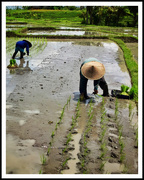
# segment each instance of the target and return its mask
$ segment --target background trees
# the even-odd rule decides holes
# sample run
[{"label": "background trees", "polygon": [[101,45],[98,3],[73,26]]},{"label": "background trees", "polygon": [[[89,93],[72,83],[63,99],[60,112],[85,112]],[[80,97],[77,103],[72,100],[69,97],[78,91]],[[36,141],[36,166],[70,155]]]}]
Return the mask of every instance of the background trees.
[{"label": "background trees", "polygon": [[17,9],[30,10],[39,9],[58,10],[65,10],[76,11],[80,11],[81,13],[80,17],[82,18],[82,24],[92,25],[107,26],[116,26],[133,27],[137,27],[138,25],[138,6],[9,6],[7,8],[7,13],[10,8],[11,7],[11,9]]},{"label": "background trees", "polygon": [[103,26],[129,26],[133,27],[138,26],[138,6],[86,6],[86,8],[85,13],[84,11],[82,15],[83,17],[83,23],[86,24],[93,24]]}]

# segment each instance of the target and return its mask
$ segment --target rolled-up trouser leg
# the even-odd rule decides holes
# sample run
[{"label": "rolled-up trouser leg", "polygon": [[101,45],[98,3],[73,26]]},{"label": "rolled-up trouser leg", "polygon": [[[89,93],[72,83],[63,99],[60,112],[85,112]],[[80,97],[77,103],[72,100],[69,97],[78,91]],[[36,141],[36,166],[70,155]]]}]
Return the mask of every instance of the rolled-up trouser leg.
[{"label": "rolled-up trouser leg", "polygon": [[80,71],[80,79],[79,90],[81,94],[84,94],[84,97],[87,97],[87,85],[88,79],[84,77],[81,73]]},{"label": "rolled-up trouser leg", "polygon": [[106,82],[104,77],[102,77],[99,83],[99,85],[103,91],[103,96],[109,96],[108,87],[107,83]]}]

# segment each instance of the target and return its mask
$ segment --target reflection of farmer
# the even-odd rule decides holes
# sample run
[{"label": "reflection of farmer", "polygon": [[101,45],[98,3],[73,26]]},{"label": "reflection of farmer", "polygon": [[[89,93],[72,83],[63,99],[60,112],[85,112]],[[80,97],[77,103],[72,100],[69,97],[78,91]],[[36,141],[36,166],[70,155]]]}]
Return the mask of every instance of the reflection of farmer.
[{"label": "reflection of farmer", "polygon": [[12,57],[13,60],[18,52],[19,50],[20,52],[20,59],[24,57],[22,56],[25,55],[24,50],[25,47],[26,49],[28,57],[29,55],[29,48],[33,46],[32,45],[29,41],[25,40],[22,41],[18,41],[16,44],[15,51]]},{"label": "reflection of farmer", "polygon": [[29,66],[29,61],[26,62],[26,66],[24,67],[25,62],[23,57],[22,59],[21,57],[20,61],[19,68],[23,68],[22,69],[27,71],[31,71],[30,67]]},{"label": "reflection of farmer", "polygon": [[94,80],[94,92],[92,93],[97,94],[98,92],[98,85],[100,86],[103,91],[103,96],[109,96],[108,87],[106,82],[104,78],[105,70],[105,69],[104,65],[97,60],[98,59],[92,58],[88,58],[90,59],[85,60],[82,64],[80,68],[80,84],[79,88],[80,92],[80,98],[81,100],[85,99],[89,99],[89,98],[87,94],[87,85],[88,79],[93,80]]}]

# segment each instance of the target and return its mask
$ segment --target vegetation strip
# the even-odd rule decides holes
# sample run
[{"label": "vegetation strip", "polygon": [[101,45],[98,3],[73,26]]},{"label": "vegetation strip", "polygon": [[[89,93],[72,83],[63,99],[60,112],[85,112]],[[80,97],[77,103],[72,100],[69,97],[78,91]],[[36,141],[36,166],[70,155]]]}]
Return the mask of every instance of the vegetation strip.
[{"label": "vegetation strip", "polygon": [[131,77],[132,86],[131,91],[133,91],[134,95],[134,99],[136,102],[137,104],[138,100],[138,65],[133,58],[132,54],[130,50],[121,39],[109,38],[112,40],[116,42],[121,48],[123,50],[124,56],[125,61]]},{"label": "vegetation strip", "polygon": [[99,140],[101,144],[100,147],[101,153],[99,158],[102,160],[100,166],[100,171],[103,171],[104,170],[104,166],[107,160],[108,160],[107,153],[108,149],[107,148],[107,143],[105,139],[105,138],[107,131],[107,124],[108,118],[107,120],[105,106],[104,97],[102,97],[101,113],[101,119],[100,124],[101,124],[100,128],[101,126],[101,130],[100,139]]},{"label": "vegetation strip", "polygon": [[67,105],[68,106],[70,102],[71,98],[71,95],[67,100],[67,102],[64,106],[61,112],[61,114],[59,118],[59,120],[56,124],[55,128],[52,132],[51,136],[52,138],[49,144],[50,145],[47,151],[47,155],[49,155],[51,148],[51,147],[53,143],[53,139],[55,135],[55,131],[57,130],[59,124],[60,125],[61,124],[64,116],[64,112]]},{"label": "vegetation strip", "polygon": [[[62,151],[63,156],[67,151],[69,146],[69,143],[72,139],[72,135],[73,131],[76,126],[79,115],[80,107],[80,100],[78,100],[75,111],[76,111],[74,118],[72,115],[72,119],[71,128],[68,130],[70,131],[68,135],[66,136],[66,140],[65,147]],[[61,170],[65,169],[67,164],[67,162],[70,158],[71,157],[66,157],[66,158],[62,164],[62,166]]]},{"label": "vegetation strip", "polygon": [[88,140],[87,138],[89,137],[89,132],[91,131],[92,125],[92,120],[94,115],[93,110],[92,99],[89,104],[88,117],[88,118],[87,122],[86,127],[83,133],[82,139],[81,139],[83,143],[82,142],[81,154],[79,158],[80,160],[80,164],[79,168],[82,173],[84,174],[88,174],[88,170],[86,164],[86,160],[89,152],[90,152],[87,146]]},{"label": "vegetation strip", "polygon": [[[49,142],[49,146],[47,150],[47,156],[49,156],[52,146],[53,142],[54,142],[54,138],[56,130],[58,129],[58,124],[59,126],[62,122],[62,120],[64,116],[64,112],[66,107],[70,104],[71,96],[68,97],[70,98],[68,98],[66,103],[63,108],[61,114],[59,118],[59,120],[60,121],[56,122],[55,128],[52,132],[51,137],[51,141]],[[45,164],[47,159],[45,155],[44,154],[40,156],[40,158],[43,166]],[[39,174],[42,174],[42,170],[41,171],[40,169]]]}]

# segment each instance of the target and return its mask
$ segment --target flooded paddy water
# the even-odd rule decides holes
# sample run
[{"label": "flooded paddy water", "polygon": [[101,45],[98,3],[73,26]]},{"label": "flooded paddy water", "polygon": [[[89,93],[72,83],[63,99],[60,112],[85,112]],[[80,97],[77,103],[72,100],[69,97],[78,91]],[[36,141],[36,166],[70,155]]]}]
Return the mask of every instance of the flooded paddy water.
[{"label": "flooded paddy water", "polygon": [[[92,95],[93,89],[93,82],[88,80],[88,95],[92,97],[94,101],[91,103],[88,101],[78,103],[79,95],[79,72],[81,64],[86,58],[94,57],[100,60],[105,66],[106,72],[105,76],[109,89],[110,95],[112,89],[119,89],[123,83],[131,88],[131,80],[123,58],[123,52],[114,41],[101,39],[95,40],[44,40],[42,41],[34,39],[28,39],[32,42],[33,46],[30,50],[30,57],[25,56],[21,61],[18,53],[16,60],[19,67],[12,70],[6,69],[6,92],[7,96],[6,103],[6,173],[10,174],[84,174],[138,174],[138,159],[136,139],[138,118],[137,109],[134,102],[130,100],[118,99],[118,104],[114,97],[102,97]],[[7,45],[6,64],[7,66],[14,51],[15,43],[18,39],[7,38]],[[105,108],[105,121],[103,125],[101,118],[103,114],[101,107]],[[105,129],[105,133],[101,141],[103,129]],[[99,86],[99,93],[101,96],[102,92]],[[115,108],[118,105],[117,113]],[[79,113],[76,117],[77,111]],[[117,118],[114,116],[117,114]]]},{"label": "flooded paddy water", "polygon": [[[82,28],[74,27],[69,27],[61,26],[59,27],[58,27],[54,30],[50,30],[49,27],[47,29],[42,27],[37,27],[33,29],[33,28],[28,29],[24,34],[29,35],[66,35],[73,36],[71,35],[82,36],[101,36],[116,35],[116,33],[119,33],[125,35],[131,35],[137,37],[138,37],[138,31],[137,29],[133,29],[129,28],[128,29],[124,28],[108,28],[104,29],[104,27],[102,32],[100,29],[94,30],[86,30]],[[6,31],[8,31],[17,30],[18,28],[27,27],[32,27],[32,25],[31,24],[11,23],[7,23],[6,27]]]}]

